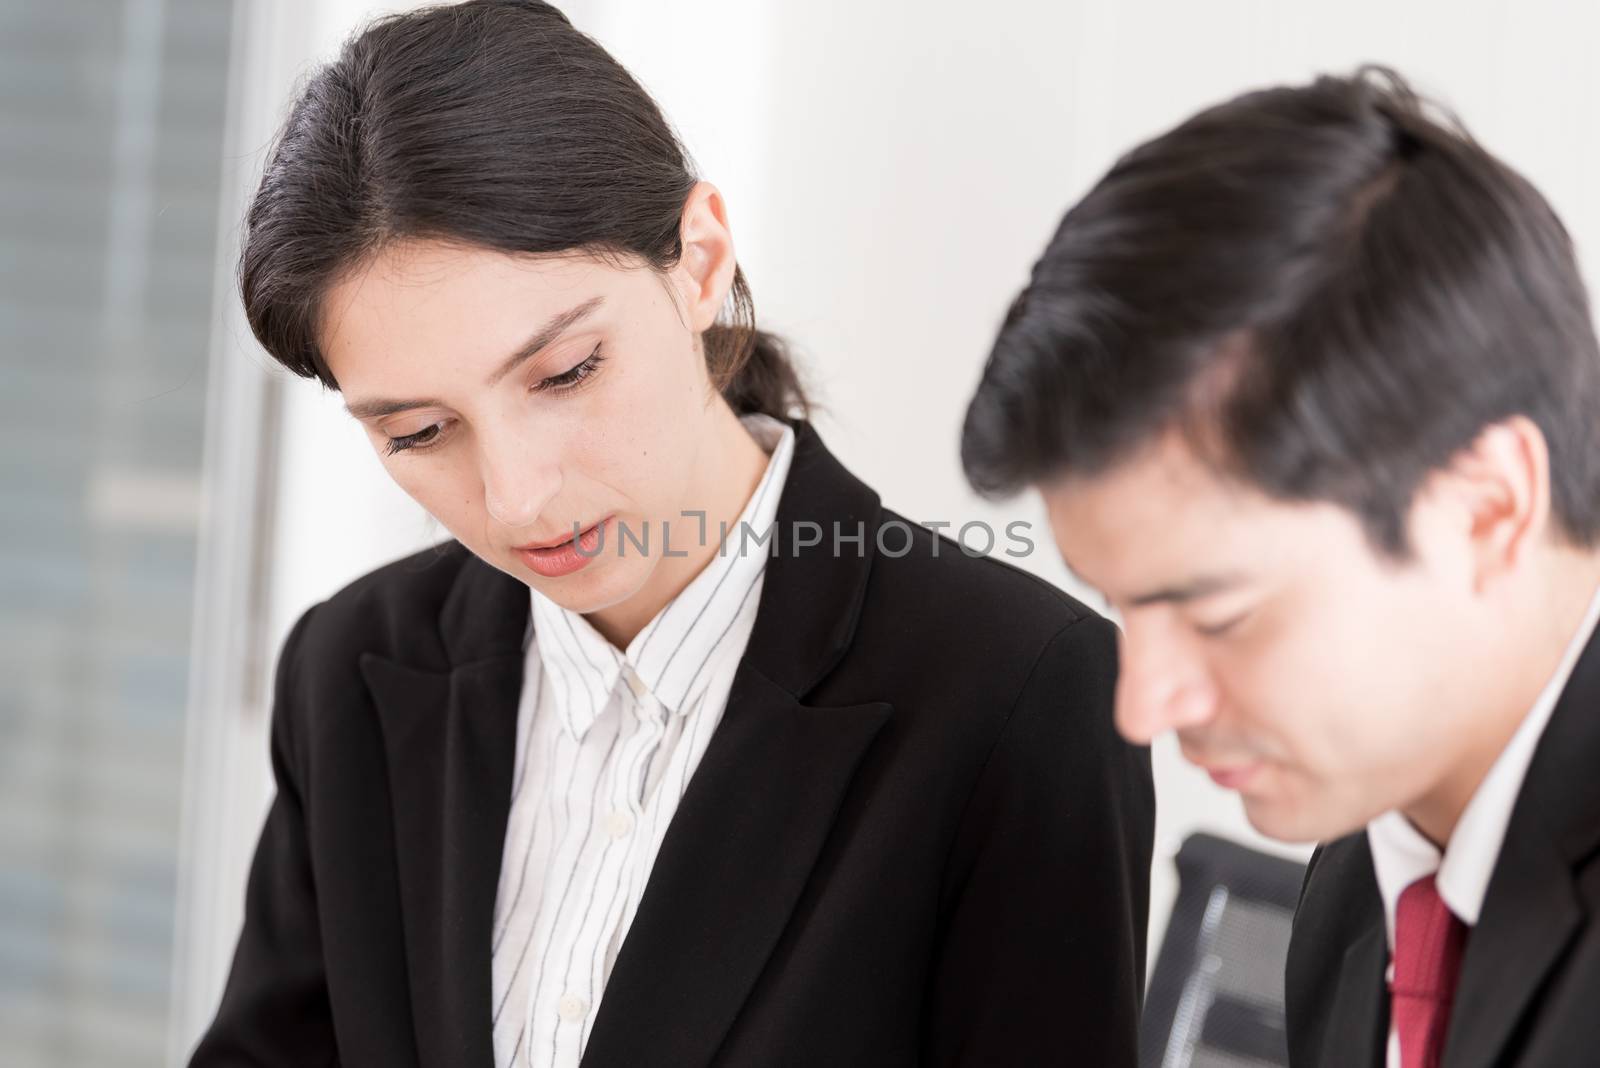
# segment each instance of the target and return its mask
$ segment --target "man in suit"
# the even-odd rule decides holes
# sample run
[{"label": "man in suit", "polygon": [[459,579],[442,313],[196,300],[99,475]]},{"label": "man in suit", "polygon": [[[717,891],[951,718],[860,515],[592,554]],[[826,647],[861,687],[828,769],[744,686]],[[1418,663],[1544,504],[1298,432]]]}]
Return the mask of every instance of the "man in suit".
[{"label": "man in suit", "polygon": [[1252,93],[1209,109],[1127,154],[1065,218],[1006,320],[968,414],[962,451],[970,480],[987,493],[1039,486],[1064,560],[1121,612],[1125,629],[1116,706],[1120,731],[1140,743],[1174,730],[1185,755],[1241,797],[1252,825],[1278,839],[1320,842],[1303,890],[1287,967],[1288,1033],[1292,1064],[1409,1068],[1595,1064],[1600,1041],[1600,693],[1600,353],[1569,236],[1538,191],[1386,71]]}]

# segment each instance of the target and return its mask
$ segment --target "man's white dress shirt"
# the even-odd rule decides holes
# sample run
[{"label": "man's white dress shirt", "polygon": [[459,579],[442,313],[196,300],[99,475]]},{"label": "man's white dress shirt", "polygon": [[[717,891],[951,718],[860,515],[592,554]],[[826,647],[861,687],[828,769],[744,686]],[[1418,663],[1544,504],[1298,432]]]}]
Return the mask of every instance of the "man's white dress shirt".
[{"label": "man's white dress shirt", "polygon": [[[759,414],[742,420],[770,457],[765,473],[712,562],[631,641],[626,651],[618,651],[583,618],[533,591],[530,635],[518,719],[513,789],[492,929],[493,1034],[496,1066],[576,1067],[589,1036],[609,975],[638,906],[666,829],[722,717],[735,673],[753,628],[769,546],[745,536],[739,523],[761,536],[771,527],[792,457],[795,434],[786,424]],[[697,519],[670,520],[671,544],[679,551],[702,536]],[[719,524],[707,519],[705,539],[718,544]],[[652,528],[648,535],[657,546],[663,532]]]},{"label": "man's white dress shirt", "polygon": [[[1600,595],[1598,591],[1551,678],[1467,804],[1442,854],[1400,811],[1389,811],[1368,824],[1367,834],[1384,911],[1388,948],[1393,955],[1396,903],[1402,891],[1413,882],[1435,872],[1438,893],[1449,910],[1470,929],[1477,923],[1511,815],[1536,746],[1577,662],[1600,621]],[[1387,1068],[1401,1068],[1398,1034],[1391,1019],[1386,1058]]]}]

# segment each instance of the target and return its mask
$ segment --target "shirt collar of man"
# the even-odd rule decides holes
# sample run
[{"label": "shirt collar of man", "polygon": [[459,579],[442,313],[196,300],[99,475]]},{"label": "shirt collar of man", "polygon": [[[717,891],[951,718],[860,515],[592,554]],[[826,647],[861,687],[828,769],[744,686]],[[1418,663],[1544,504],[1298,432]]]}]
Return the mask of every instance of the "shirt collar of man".
[{"label": "shirt collar of man", "polygon": [[1415,880],[1436,872],[1439,895],[1452,913],[1469,927],[1476,925],[1513,809],[1535,749],[1580,656],[1600,622],[1600,593],[1597,589],[1585,617],[1572,638],[1556,670],[1466,806],[1443,853],[1395,809],[1385,813],[1368,824],[1367,835],[1384,910],[1388,943],[1393,949],[1396,903],[1402,891]]},{"label": "shirt collar of man", "polygon": [[[544,672],[549,673],[557,695],[556,710],[569,734],[580,741],[606,707],[620,679],[626,679],[634,693],[639,714],[660,709],[660,715],[688,713],[711,673],[702,670],[765,570],[770,542],[756,539],[771,528],[793,453],[795,437],[792,427],[767,415],[744,415],[741,421],[770,456],[764,473],[737,521],[728,527],[725,542],[702,571],[639,632],[624,652],[612,645],[582,615],[563,608],[533,589],[530,640]],[[701,521],[692,514],[670,524],[696,543],[701,535]],[[717,540],[723,533],[707,519],[703,537]],[[660,530],[649,533],[659,545]],[[745,525],[754,536],[745,538]]]}]

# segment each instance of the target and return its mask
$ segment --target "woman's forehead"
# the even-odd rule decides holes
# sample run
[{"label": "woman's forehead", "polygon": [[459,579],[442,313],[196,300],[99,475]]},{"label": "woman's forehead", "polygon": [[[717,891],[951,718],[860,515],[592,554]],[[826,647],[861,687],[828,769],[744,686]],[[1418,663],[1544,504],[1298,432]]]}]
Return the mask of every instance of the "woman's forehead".
[{"label": "woman's forehead", "polygon": [[487,372],[541,334],[545,327],[582,308],[584,320],[597,322],[629,299],[631,284],[628,272],[591,259],[513,257],[491,250],[440,245],[414,245],[394,252],[384,251],[362,268],[345,272],[326,294],[320,315],[319,341],[328,364],[341,383],[375,359],[397,372],[408,359],[451,360]]}]

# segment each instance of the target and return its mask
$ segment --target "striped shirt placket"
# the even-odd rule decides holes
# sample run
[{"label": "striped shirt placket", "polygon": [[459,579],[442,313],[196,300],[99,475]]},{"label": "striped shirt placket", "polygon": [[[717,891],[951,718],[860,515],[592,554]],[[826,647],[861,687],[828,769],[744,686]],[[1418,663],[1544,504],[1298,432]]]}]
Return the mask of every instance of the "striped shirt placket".
[{"label": "striped shirt placket", "polygon": [[[659,720],[647,712],[645,703],[634,696],[629,687],[621,686],[619,692],[628,709],[626,721],[633,724],[633,734],[623,746],[619,764],[613,771],[613,781],[609,794],[611,806],[603,818],[609,819],[610,813],[626,810],[637,820],[640,814],[635,785],[640,767],[648,757],[653,756],[663,733]],[[600,913],[596,938],[587,938],[597,896],[590,895],[569,948],[561,975],[570,977],[579,944],[588,940],[604,944],[604,932],[610,929],[612,905],[618,891],[627,881],[621,876],[633,866],[631,862],[637,826],[628,833],[610,837],[601,855],[597,886],[612,886],[612,899]],[[588,1010],[575,1037],[580,1051],[591,1023],[597,1014],[600,996],[591,971],[586,987]],[[551,1055],[553,1064],[557,1054],[559,1041],[566,1028],[558,1026],[552,1038]]]},{"label": "striped shirt placket", "polygon": [[[535,853],[541,831],[548,831],[551,820],[540,817],[540,812],[536,811],[534,820],[528,832],[528,843],[524,852],[516,889],[506,910],[500,930],[493,940],[491,947],[492,956],[497,955],[502,941],[506,935],[521,899],[526,883],[530,862]],[[556,730],[551,732],[547,759],[542,766],[546,768],[556,767],[556,757],[564,732]],[[541,810],[548,815],[553,809],[555,792],[546,789],[541,802]],[[569,780],[576,775],[576,760],[571,763]],[[539,706],[543,706],[544,692],[542,688]]]},{"label": "striped shirt placket", "polygon": [[[615,958],[633,921],[666,830],[719,722],[751,627],[765,562],[743,552],[741,539],[732,558],[720,552],[697,578],[646,625],[625,653],[606,642],[588,621],[533,592],[524,687],[537,687],[535,700],[519,704],[519,748],[492,947],[496,1063],[575,1068],[589,1039]],[[746,420],[770,454],[768,470],[733,530],[770,528],[793,449],[793,433],[775,420]]]},{"label": "striped shirt placket", "polygon": [[[536,853],[535,847],[541,832],[550,825],[550,820],[536,818],[528,834],[529,839],[516,892],[507,911],[505,923],[491,950],[492,962],[498,962],[500,945],[511,930],[518,915],[517,906],[521,900],[530,860]],[[491,1025],[497,1030],[506,1003],[516,988],[514,974],[500,997]],[[521,1049],[524,1043],[526,1024],[518,1015],[519,1024],[516,1042],[507,1065],[515,1063],[516,1052]],[[550,757],[544,767],[556,767],[553,762],[564,731],[557,730],[552,733],[550,744]],[[541,809],[553,813],[554,792],[547,789]],[[534,920],[537,915],[535,911],[527,922],[527,938],[531,939],[535,929]],[[571,762],[572,774],[576,775],[577,763],[575,759]],[[542,883],[533,892],[542,896]],[[522,952],[526,953],[526,943]]]},{"label": "striped shirt placket", "polygon": [[537,677],[525,682],[525,690],[534,695],[531,709],[526,710],[526,726],[520,733],[516,757],[517,769],[516,780],[512,787],[511,810],[515,811],[522,787],[526,780],[530,757],[528,748],[532,740],[542,698],[543,689],[542,668],[536,670]]},{"label": "striped shirt placket", "polygon": [[[528,931],[504,993],[494,1015],[494,1021],[498,1021],[513,991],[529,951],[538,933],[540,923],[545,917],[545,899],[543,893],[543,880],[538,880],[540,891]],[[571,805],[571,785],[583,763],[583,751],[580,745],[572,763],[567,788],[562,791],[563,815],[560,836],[552,856],[552,864],[561,865],[561,856],[572,830]],[[552,924],[559,919],[560,910],[576,870],[576,857],[573,864],[563,866],[567,876]],[[537,976],[530,981],[528,988],[532,996],[537,997]],[[607,759],[617,740],[614,735],[606,753]],[[592,831],[592,821],[588,821],[584,842]]]}]

